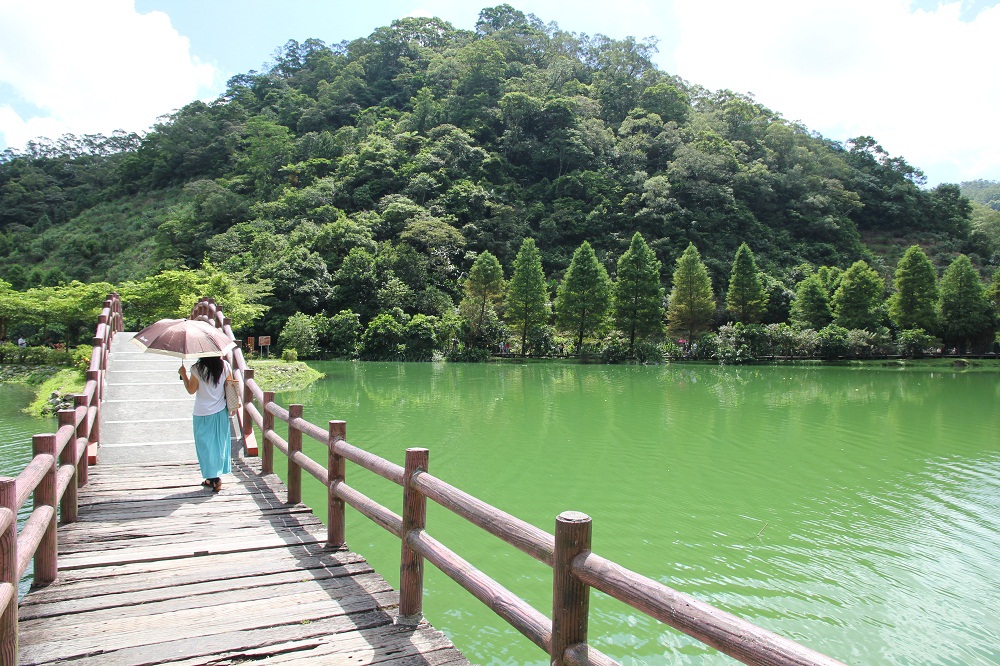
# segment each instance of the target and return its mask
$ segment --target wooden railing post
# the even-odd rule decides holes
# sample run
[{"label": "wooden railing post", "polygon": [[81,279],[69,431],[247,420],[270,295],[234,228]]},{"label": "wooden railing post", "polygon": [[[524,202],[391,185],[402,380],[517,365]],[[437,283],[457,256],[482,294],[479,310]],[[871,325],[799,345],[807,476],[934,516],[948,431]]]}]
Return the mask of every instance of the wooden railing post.
[{"label": "wooden railing post", "polygon": [[77,444],[80,439],[86,439],[85,450],[76,462],[77,466],[77,487],[83,487],[88,483],[89,479],[89,435],[89,409],[86,394],[79,394],[74,396],[74,408],[86,407],[86,409],[80,422],[77,426],[76,432],[74,436],[73,447],[75,454]]},{"label": "wooden railing post", "polygon": [[328,534],[327,547],[331,549],[340,549],[346,546],[345,502],[335,495],[336,484],[345,482],[346,470],[345,459],[335,452],[335,444],[339,441],[346,441],[346,421],[331,420],[328,424],[328,526]]},{"label": "wooden railing post", "polygon": [[73,426],[73,434],[59,455],[58,467],[71,464],[74,470],[73,478],[66,488],[60,503],[60,522],[65,523],[77,522],[78,510],[77,474],[78,474],[77,462],[75,458],[76,446],[75,410],[59,410],[58,415],[58,423],[59,429],[67,425]]},{"label": "wooden railing post", "polygon": [[303,413],[303,404],[291,404],[289,408],[288,435],[288,463],[287,486],[288,490],[287,497],[288,503],[300,503],[302,499],[302,471],[300,466],[292,460],[293,455],[302,450],[302,431],[291,424],[295,418],[301,418]]},{"label": "wooden railing post", "polygon": [[33,457],[47,454],[53,457],[51,465],[35,490],[33,496],[33,505],[36,510],[42,506],[53,507],[53,515],[47,526],[34,555],[34,575],[33,586],[43,586],[54,581],[57,577],[57,541],[55,508],[57,491],[57,482],[56,438],[55,434],[41,434],[33,436]]},{"label": "wooden railing post", "polygon": [[407,448],[403,481],[404,489],[402,527],[402,539],[400,574],[400,601],[399,622],[403,624],[417,624],[421,618],[424,562],[423,557],[411,549],[406,541],[411,531],[424,529],[426,522],[426,499],[423,494],[414,489],[411,483],[412,477],[418,470],[428,471],[429,453],[426,448]]},{"label": "wooden railing post", "polygon": [[587,638],[589,607],[589,586],[581,582],[572,574],[571,565],[574,558],[581,553],[591,549],[592,520],[588,515],[574,511],[560,513],[556,520],[554,559],[553,564],[553,594],[552,635],[550,661],[551,666],[563,666],[565,649],[577,643],[585,643]]},{"label": "wooden railing post", "polygon": [[261,474],[273,474],[273,443],[269,440],[268,436],[274,429],[274,416],[268,409],[268,405],[274,401],[274,392],[263,391],[262,416],[262,437]]},{"label": "wooden railing post", "polygon": [[260,453],[254,436],[253,425],[253,420],[248,407],[253,403],[253,393],[248,382],[254,378],[254,369],[248,368],[243,371],[243,395],[242,434],[246,449],[246,455],[251,456],[256,456]]},{"label": "wooden railing post", "polygon": [[11,513],[11,524],[0,535],[0,583],[12,586],[11,597],[0,617],[0,664],[16,664],[18,643],[17,552],[16,479],[9,477],[0,477],[0,508],[5,509]]},{"label": "wooden railing post", "polygon": [[92,380],[96,383],[95,393],[92,399],[92,403],[96,409],[94,418],[91,424],[88,442],[87,464],[92,465],[97,463],[98,453],[98,447],[100,440],[100,416],[102,408],[102,391],[101,386],[103,382],[103,375],[102,371],[92,370],[88,370],[86,376],[88,382]]}]

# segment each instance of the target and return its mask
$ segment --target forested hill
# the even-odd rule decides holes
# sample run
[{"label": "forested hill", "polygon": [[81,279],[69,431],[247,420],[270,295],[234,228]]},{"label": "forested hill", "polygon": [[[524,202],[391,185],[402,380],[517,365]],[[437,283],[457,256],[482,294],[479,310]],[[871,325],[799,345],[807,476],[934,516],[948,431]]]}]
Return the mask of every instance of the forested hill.
[{"label": "forested hill", "polygon": [[0,276],[18,288],[65,279],[120,281],[148,276],[167,268],[201,266],[204,261],[249,281],[265,281],[271,291],[269,320],[278,326],[292,313],[355,309],[366,320],[389,306],[433,315],[459,302],[461,279],[477,255],[487,250],[499,259],[507,276],[523,238],[535,238],[549,281],[559,279],[582,241],[588,240],[610,272],[638,230],[664,266],[663,283],[690,241],[700,250],[717,292],[725,289],[735,251],[745,241],[763,271],[790,289],[803,263],[845,267],[862,257],[888,279],[904,247],[918,241],[939,267],[965,252],[985,275],[993,271],[1000,246],[1000,223],[985,213],[978,218],[956,184],[927,189],[920,170],[885,152],[872,137],[859,137],[841,145],[790,121],[745,95],[707,89],[654,67],[655,42],[574,34],[503,5],[483,10],[472,32],[437,19],[403,18],[363,38],[330,46],[317,39],[286,43],[267,70],[234,76],[223,96],[211,103],[194,102],[171,114],[144,136],[121,134],[35,142],[22,151],[7,150],[0,161]]}]

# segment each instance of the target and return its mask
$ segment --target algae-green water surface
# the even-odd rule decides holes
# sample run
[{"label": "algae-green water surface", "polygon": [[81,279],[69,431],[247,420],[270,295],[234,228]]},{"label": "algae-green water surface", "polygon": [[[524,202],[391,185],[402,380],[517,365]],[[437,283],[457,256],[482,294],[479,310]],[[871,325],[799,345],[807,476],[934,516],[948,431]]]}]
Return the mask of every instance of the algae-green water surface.
[{"label": "algae-green water surface", "polygon": [[[558,512],[583,510],[594,519],[593,551],[629,568],[844,661],[859,664],[1000,664],[1000,435],[997,428],[1000,373],[952,370],[827,367],[608,366],[557,364],[391,364],[332,362],[314,364],[328,377],[305,390],[278,394],[281,404],[303,403],[306,419],[323,426],[330,418],[347,420],[348,441],[402,465],[406,447],[428,447],[432,474],[551,533]],[[475,662],[483,664],[544,664],[546,656],[437,570],[427,564],[425,615]],[[590,643],[626,664],[732,663],[728,658],[598,592],[591,599]],[[551,604],[550,569],[432,505],[428,512],[428,532],[548,615]],[[397,586],[399,541],[349,509],[348,543]],[[400,513],[400,488],[349,464],[347,482]],[[306,500],[322,513],[324,489],[317,482],[306,487]],[[322,449],[307,439],[307,452],[324,461]]]}]

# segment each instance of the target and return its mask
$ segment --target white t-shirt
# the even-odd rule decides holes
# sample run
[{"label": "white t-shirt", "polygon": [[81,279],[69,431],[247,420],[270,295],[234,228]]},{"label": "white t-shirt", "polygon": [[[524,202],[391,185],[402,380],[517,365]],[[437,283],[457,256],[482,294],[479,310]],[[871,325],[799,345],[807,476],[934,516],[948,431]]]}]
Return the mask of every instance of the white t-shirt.
[{"label": "white t-shirt", "polygon": [[210,379],[202,376],[201,372],[195,371],[198,381],[198,387],[195,394],[195,403],[193,409],[193,416],[206,416],[214,414],[221,410],[226,409],[225,386],[225,380],[232,372],[230,364],[223,360],[223,370],[217,385],[212,385]]}]

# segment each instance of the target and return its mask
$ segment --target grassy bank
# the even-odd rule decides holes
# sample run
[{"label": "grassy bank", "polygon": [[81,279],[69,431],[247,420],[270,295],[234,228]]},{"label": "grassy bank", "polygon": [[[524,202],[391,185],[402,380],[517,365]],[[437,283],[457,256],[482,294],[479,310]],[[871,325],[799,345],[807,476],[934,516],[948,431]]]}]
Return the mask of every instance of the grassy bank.
[{"label": "grassy bank", "polygon": [[248,361],[248,366],[254,370],[254,379],[257,384],[268,391],[295,390],[303,388],[323,377],[322,373],[308,366],[303,362],[287,362],[280,360],[255,360]]}]

